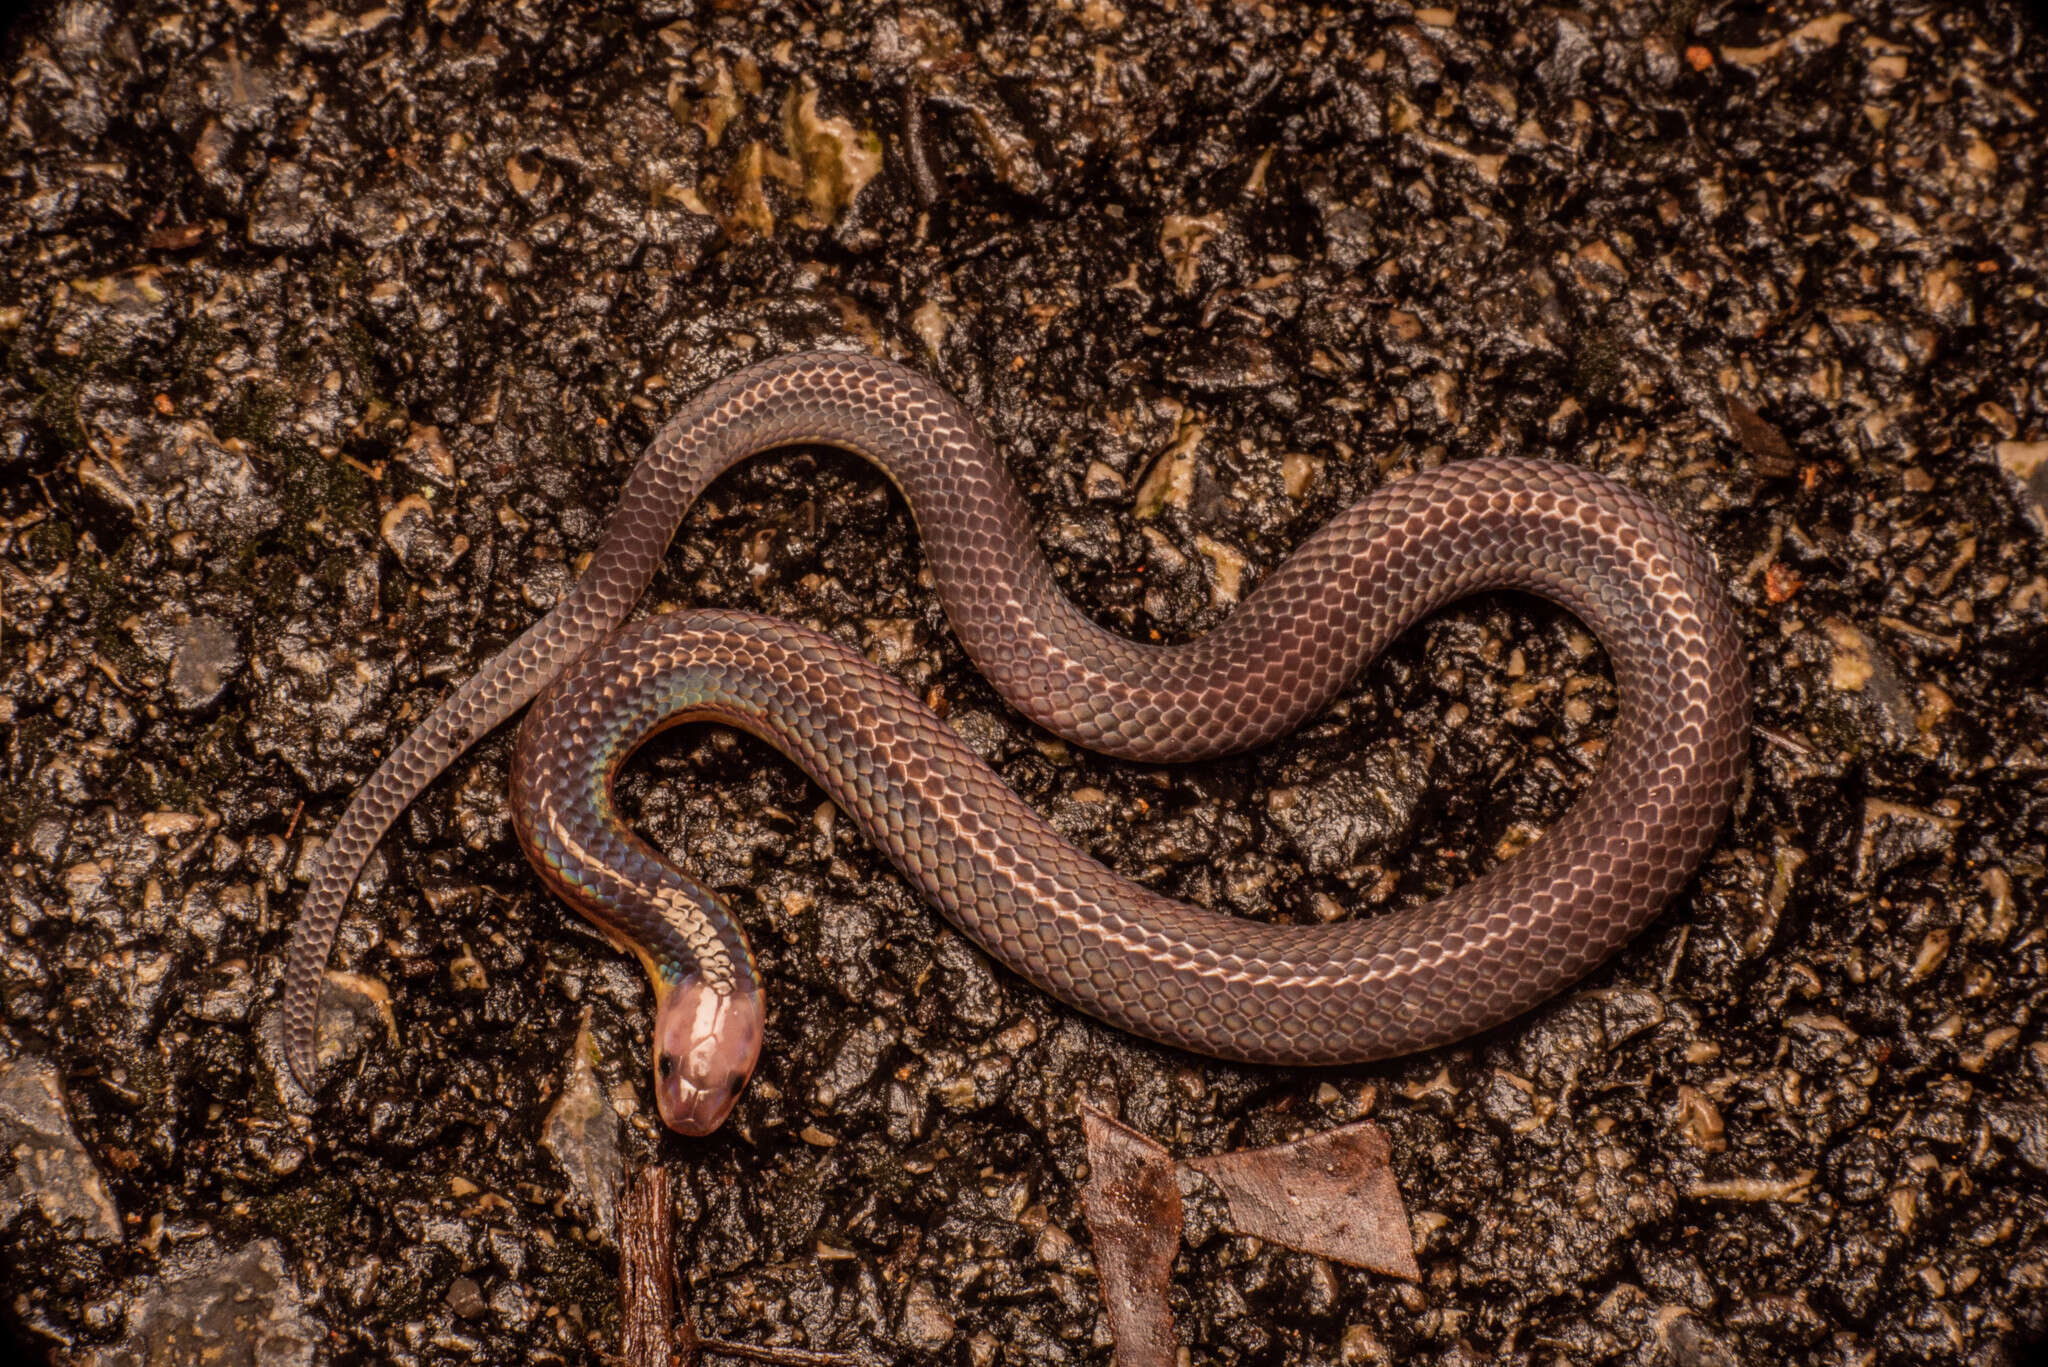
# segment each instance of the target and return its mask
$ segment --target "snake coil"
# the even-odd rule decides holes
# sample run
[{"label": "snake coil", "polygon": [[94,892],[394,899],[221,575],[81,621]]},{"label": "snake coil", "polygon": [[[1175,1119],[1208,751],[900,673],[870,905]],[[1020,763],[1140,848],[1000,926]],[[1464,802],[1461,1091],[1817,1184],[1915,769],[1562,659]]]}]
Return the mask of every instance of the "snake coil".
[{"label": "snake coil", "polygon": [[[1505,1021],[1585,974],[1651,920],[1694,871],[1729,812],[1745,761],[1748,699],[1734,622],[1705,550],[1657,505],[1612,481],[1563,463],[1494,457],[1449,465],[1385,485],[1317,531],[1207,636],[1169,647],[1134,642],[1098,627],[1059,592],[1015,484],[955,401],[915,371],[859,355],[814,352],[763,362],[712,385],[659,431],[629,477],[601,546],[564,600],[450,696],[365,782],[321,851],[292,941],[284,999],[288,1063],[309,1091],[315,1078],[318,993],[339,917],[361,867],[392,819],[464,749],[545,689],[520,732],[513,773],[515,828],[543,879],[646,965],[656,986],[655,1084],[665,1121],[684,1133],[708,1133],[727,1113],[761,1046],[762,996],[744,935],[714,895],[625,828],[611,805],[611,776],[648,734],[685,719],[720,719],[764,737],[801,765],[950,920],[1018,974],[1076,1008],[1158,1041],[1235,1060],[1311,1064],[1357,1062],[1431,1048]],[[1580,616],[1608,650],[1620,710],[1607,756],[1574,806],[1529,849],[1433,903],[1365,920],[1314,926],[1255,923],[1160,897],[1073,849],[901,685],[850,649],[788,622],[732,611],[660,616],[620,632],[686,511],[715,476],[751,454],[800,442],[844,447],[880,465],[909,501],[944,608],[971,659],[1021,713],[1071,742],[1138,761],[1187,760],[1254,748],[1314,716],[1399,632],[1451,599],[1494,587],[1534,591]]]}]

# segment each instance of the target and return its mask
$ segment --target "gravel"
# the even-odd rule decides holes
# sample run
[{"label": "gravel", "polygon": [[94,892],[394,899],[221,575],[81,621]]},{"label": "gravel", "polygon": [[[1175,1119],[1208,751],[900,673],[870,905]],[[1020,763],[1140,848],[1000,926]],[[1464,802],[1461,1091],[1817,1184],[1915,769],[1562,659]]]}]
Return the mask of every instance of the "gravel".
[{"label": "gravel", "polygon": [[[660,1160],[679,1187],[681,1285],[704,1333],[902,1362],[1108,1364],[1111,1350],[1081,1212],[1088,1103],[1192,1158],[1371,1119],[1389,1135],[1423,1278],[1406,1285],[1207,1227],[1178,1258],[1174,1317],[1197,1363],[2001,1364],[2048,1336],[2048,242],[2048,35],[2004,4],[1673,4],[1288,7],[1217,0],[860,8],[838,0],[128,6],[73,0],[14,23],[0,50],[0,1236],[0,1321],[56,1361],[599,1362],[618,1342],[608,1175]],[[1751,779],[1723,842],[1666,917],[1579,989],[1489,1036],[1424,1057],[1330,1074],[1225,1067],[1147,1046],[1048,1004],[943,927],[790,765],[734,733],[691,727],[658,740],[621,785],[641,829],[725,893],[753,935],[775,1002],[761,1071],[722,1135],[688,1143],[659,1130],[644,1072],[648,994],[637,970],[543,892],[510,838],[503,733],[457,764],[388,837],[343,924],[327,1092],[311,1125],[285,1105],[275,1016],[281,950],[310,854],[358,781],[444,691],[558,598],[595,541],[636,450],[682,398],[753,359],[811,345],[886,353],[928,370],[978,412],[1025,487],[1061,581],[1102,623],[1147,639],[1201,633],[1334,510],[1403,473],[1486,452],[1542,453],[1610,473],[1680,512],[1717,555],[1739,608],[1759,700]],[[1262,754],[1165,772],[1096,760],[1024,725],[964,662],[924,581],[908,511],[850,457],[802,450],[735,471],[687,521],[651,598],[772,611],[854,642],[917,689],[1071,839],[1161,890],[1254,917],[1318,919],[1427,900],[1538,837],[1597,764],[1615,701],[1599,649],[1569,616],[1515,595],[1470,600],[1414,629],[1319,721]]]}]

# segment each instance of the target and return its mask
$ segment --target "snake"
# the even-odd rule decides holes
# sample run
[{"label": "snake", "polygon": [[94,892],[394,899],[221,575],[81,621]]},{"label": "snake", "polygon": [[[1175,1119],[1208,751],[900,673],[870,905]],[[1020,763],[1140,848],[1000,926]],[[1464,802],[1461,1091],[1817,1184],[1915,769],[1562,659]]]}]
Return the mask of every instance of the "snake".
[{"label": "snake", "polygon": [[[624,481],[615,510],[583,572],[549,611],[442,701],[363,783],[316,854],[288,952],[282,1006],[286,1063],[309,1095],[316,1089],[323,970],[358,872],[392,821],[451,761],[530,701],[511,759],[512,826],[541,880],[644,966],[654,986],[653,1088],[663,1122],[682,1135],[711,1134],[732,1109],[762,1050],[767,1001],[746,933],[717,894],[627,827],[612,798],[618,769],[655,732],[691,721],[723,722],[766,740],[810,776],[936,909],[1002,965],[1069,1006],[1154,1042],[1245,1064],[1357,1064],[1435,1049],[1504,1023],[1581,979],[1654,919],[1689,880],[1729,816],[1746,767],[1749,697],[1736,623],[1709,552],[1670,511],[1621,483],[1563,460],[1497,454],[1449,461],[1386,482],[1315,530],[1208,632],[1182,642],[1137,641],[1101,626],[1064,594],[1038,541],[1030,508],[996,451],[946,389],[911,368],[862,353],[821,351],[765,359],[713,382],[660,427]],[[786,620],[726,608],[673,611],[626,624],[683,517],[715,477],[743,459],[792,444],[842,448],[876,464],[908,504],[940,604],[966,655],[1017,712],[1065,741],[1140,764],[1199,760],[1263,746],[1318,715],[1404,630],[1450,601],[1482,590],[1523,590],[1555,601],[1593,631],[1614,675],[1615,717],[1598,765],[1567,811],[1529,845],[1433,902],[1317,924],[1241,917],[1164,897],[1072,846],[903,683],[845,643]]]}]

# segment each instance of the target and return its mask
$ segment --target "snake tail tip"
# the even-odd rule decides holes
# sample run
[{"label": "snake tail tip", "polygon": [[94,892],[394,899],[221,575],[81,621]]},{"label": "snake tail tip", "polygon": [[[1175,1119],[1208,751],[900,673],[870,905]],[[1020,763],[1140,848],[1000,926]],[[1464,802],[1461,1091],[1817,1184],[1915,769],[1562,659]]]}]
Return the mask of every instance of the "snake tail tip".
[{"label": "snake tail tip", "polygon": [[301,1044],[287,1044],[285,1052],[286,1072],[301,1091],[310,1099],[317,1095],[318,1071],[317,1055]]}]

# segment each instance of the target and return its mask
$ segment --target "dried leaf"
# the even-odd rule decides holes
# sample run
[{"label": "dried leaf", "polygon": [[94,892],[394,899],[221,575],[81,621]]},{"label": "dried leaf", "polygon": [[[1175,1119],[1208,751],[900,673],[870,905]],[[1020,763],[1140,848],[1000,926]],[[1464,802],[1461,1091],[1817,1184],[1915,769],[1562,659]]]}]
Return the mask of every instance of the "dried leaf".
[{"label": "dried leaf", "polygon": [[1082,1108],[1092,1172],[1083,1195],[1083,1210],[1091,1232],[1101,1289],[1115,1342],[1117,1367],[1175,1367],[1179,1350],[1168,1302],[1172,1265],[1180,1244],[1182,1221],[1179,1188],[1171,1155],[1156,1142],[1092,1108]]},{"label": "dried leaf", "polygon": [[1229,1203],[1229,1229],[1277,1244],[1407,1280],[1420,1280],[1407,1215],[1389,1162],[1390,1148],[1384,1133],[1372,1122],[1359,1122],[1283,1145],[1227,1153],[1190,1160],[1184,1165],[1217,1185]]}]

